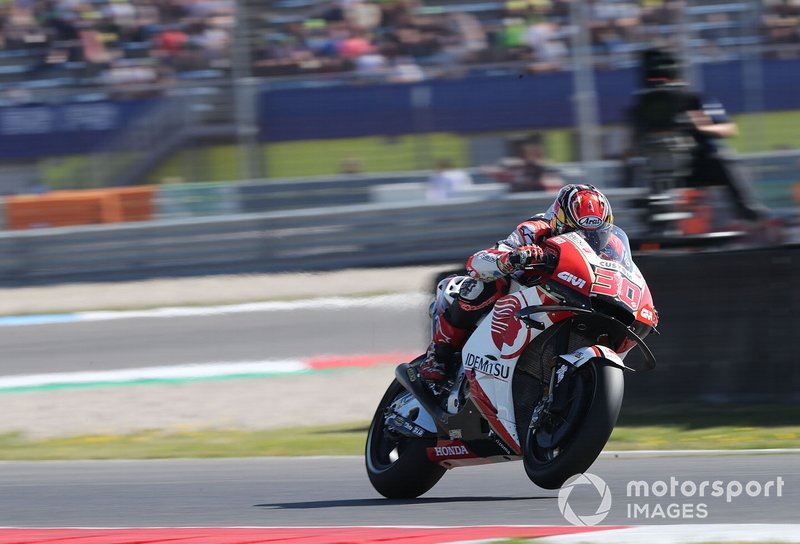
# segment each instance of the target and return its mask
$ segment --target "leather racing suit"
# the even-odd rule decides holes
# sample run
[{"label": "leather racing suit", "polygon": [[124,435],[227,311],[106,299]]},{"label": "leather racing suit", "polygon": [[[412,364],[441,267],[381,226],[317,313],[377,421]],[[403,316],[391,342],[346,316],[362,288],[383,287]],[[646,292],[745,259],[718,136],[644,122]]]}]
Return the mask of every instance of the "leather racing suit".
[{"label": "leather racing suit", "polygon": [[[495,302],[507,294],[512,277],[527,288],[547,280],[550,274],[546,271],[525,269],[525,265],[544,261],[544,252],[540,247],[545,240],[551,236],[551,225],[544,214],[538,214],[518,225],[513,232],[490,248],[479,251],[467,259],[466,268],[469,276],[462,284],[454,301],[444,312],[438,321],[425,359],[420,366],[420,373],[423,378],[433,381],[441,380],[446,375],[454,354],[462,348],[468,336],[482,316],[490,312]],[[602,258],[620,260],[625,254],[625,245],[615,236],[611,236],[606,245],[599,253]]]},{"label": "leather racing suit", "polygon": [[547,274],[540,271],[520,269],[519,264],[526,264],[519,260],[519,253],[527,254],[529,262],[543,258],[543,253],[539,246],[551,233],[550,224],[541,213],[518,225],[513,232],[490,248],[479,251],[468,259],[466,267],[469,278],[463,282],[456,298],[439,319],[425,360],[419,368],[423,378],[436,381],[443,378],[455,352],[462,348],[468,335],[480,319],[491,310],[495,302],[508,293],[511,277],[527,286],[539,284]]}]

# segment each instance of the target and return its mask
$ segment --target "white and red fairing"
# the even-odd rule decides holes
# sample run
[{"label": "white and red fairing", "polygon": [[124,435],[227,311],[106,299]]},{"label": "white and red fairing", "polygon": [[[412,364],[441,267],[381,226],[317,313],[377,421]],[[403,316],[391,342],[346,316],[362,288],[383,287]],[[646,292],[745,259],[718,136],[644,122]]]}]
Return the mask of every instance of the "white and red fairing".
[{"label": "white and red fairing", "polygon": [[[529,328],[517,318],[516,313],[527,306],[558,304],[557,300],[541,286],[525,288],[514,281],[510,294],[498,300],[491,313],[486,316],[467,341],[462,351],[462,359],[467,378],[470,382],[470,395],[493,429],[517,454],[521,453],[520,440],[517,435],[511,383],[518,360],[523,351],[541,331]],[[625,254],[599,256],[579,234],[571,233],[552,238],[546,243],[559,253],[559,264],[549,278],[585,296],[608,297],[627,306],[639,322],[651,327],[657,325],[657,317],[649,290],[643,277],[631,260],[625,233],[620,231]],[[595,351],[598,357],[621,360],[634,345],[627,340],[616,352],[604,347]],[[574,314],[565,311],[536,315],[545,329]]]}]

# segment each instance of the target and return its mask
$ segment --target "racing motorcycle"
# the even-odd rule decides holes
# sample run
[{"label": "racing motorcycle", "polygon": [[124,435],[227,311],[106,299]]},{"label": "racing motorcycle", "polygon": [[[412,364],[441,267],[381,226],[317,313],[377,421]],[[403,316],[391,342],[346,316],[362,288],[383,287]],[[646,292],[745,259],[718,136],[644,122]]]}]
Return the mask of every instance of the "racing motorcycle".
[{"label": "racing motorcycle", "polygon": [[[642,339],[657,328],[658,316],[645,280],[632,260],[627,234],[615,225],[607,233],[618,240],[613,246],[586,233],[572,232],[545,241],[546,263],[532,267],[549,272],[542,283],[528,287],[513,279],[507,295],[499,299],[490,313],[481,320],[456,358],[460,363],[441,387],[428,384],[419,376],[418,367],[424,357],[397,366],[394,379],[379,404],[369,428],[365,453],[368,478],[376,490],[386,498],[414,498],[430,490],[449,468],[522,459],[527,476],[539,487],[557,489],[571,476],[586,471],[602,451],[616,423],[624,393],[624,372],[654,368],[655,358]],[[465,276],[453,276],[440,281],[431,309],[432,331],[448,305],[452,303]],[[644,355],[636,369],[624,362],[625,355],[637,345]]]}]

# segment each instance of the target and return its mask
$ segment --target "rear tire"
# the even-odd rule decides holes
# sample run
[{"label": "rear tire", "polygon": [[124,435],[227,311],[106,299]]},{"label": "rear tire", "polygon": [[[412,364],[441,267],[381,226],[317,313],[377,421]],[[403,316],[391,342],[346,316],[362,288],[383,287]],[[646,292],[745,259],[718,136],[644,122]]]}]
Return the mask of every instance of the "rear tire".
[{"label": "rear tire", "polygon": [[617,421],[624,393],[624,378],[622,369],[604,364],[599,364],[595,361],[582,367],[578,372],[583,374],[572,379],[583,379],[586,386],[582,395],[586,404],[576,416],[577,424],[571,435],[563,439],[557,455],[549,459],[538,447],[535,434],[526,428],[523,458],[526,474],[533,483],[545,489],[558,489],[571,476],[585,472],[594,462],[605,446]]},{"label": "rear tire", "polygon": [[446,469],[430,461],[427,456],[426,448],[435,446],[435,439],[410,438],[400,435],[391,435],[385,431],[385,409],[407,391],[394,379],[380,402],[369,428],[365,451],[366,468],[370,482],[378,493],[389,499],[409,499],[418,497],[432,488],[444,474]]}]

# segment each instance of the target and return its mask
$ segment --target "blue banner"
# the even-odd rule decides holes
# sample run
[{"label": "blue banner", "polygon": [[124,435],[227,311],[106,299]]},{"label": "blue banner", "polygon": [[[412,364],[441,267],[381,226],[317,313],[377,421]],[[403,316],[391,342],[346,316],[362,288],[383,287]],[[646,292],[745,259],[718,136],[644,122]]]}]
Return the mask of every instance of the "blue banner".
[{"label": "blue banner", "polygon": [[[261,94],[260,115],[262,140],[270,141],[340,138],[357,136],[411,134],[418,132],[482,132],[570,127],[575,125],[572,73],[567,72],[425,81],[417,84],[356,86],[266,91]],[[786,60],[767,60],[763,62],[763,81],[745,81],[745,67],[741,61],[701,65],[703,92],[720,100],[730,113],[743,113],[749,108],[763,108],[763,112],[800,109],[800,59]],[[599,119],[602,124],[625,123],[633,94],[639,82],[638,69],[596,71],[595,80]],[[744,92],[760,89],[764,99],[747,102]]]},{"label": "blue banner", "polygon": [[135,101],[110,101],[48,105],[29,105],[0,108],[0,159],[31,159],[41,157],[86,153],[108,149],[113,140],[133,121],[156,104],[159,100],[139,100]]},{"label": "blue banner", "polygon": [[[434,80],[411,84],[349,85],[295,89],[265,90],[260,93],[259,122],[261,139],[270,142],[438,132],[471,133],[568,127],[576,125],[572,74],[568,72],[474,77],[448,80]],[[131,101],[110,101],[53,105],[31,105],[0,108],[0,159],[23,159],[104,151],[138,118],[160,102],[157,98]],[[768,60],[762,63],[762,81],[745,78],[746,68],[741,61],[701,65],[701,73],[704,93],[718,98],[730,113],[740,113],[754,108],[769,111],[800,110],[800,59]],[[602,124],[617,124],[625,122],[633,93],[638,83],[637,69],[595,72],[599,119]]]}]

